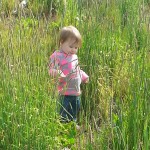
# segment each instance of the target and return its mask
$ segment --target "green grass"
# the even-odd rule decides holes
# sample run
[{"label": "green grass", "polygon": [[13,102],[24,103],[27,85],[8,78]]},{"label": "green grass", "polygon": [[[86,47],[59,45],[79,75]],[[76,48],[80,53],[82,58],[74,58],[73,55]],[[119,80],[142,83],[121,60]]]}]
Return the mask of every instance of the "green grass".
[{"label": "green grass", "polygon": [[[134,150],[139,149],[146,150],[150,150],[150,104],[149,100],[150,96],[150,53],[149,49],[150,43],[149,12],[149,1],[135,0],[122,1],[117,0],[109,1],[89,1],[81,0],[77,1],[69,0],[67,3],[63,2],[56,5],[56,17],[46,16],[47,10],[46,6],[35,1],[29,3],[30,5],[27,11],[27,16],[23,17],[19,16],[15,17],[11,14],[14,4],[13,2],[3,1],[3,7],[0,6],[0,11],[7,16],[0,15],[0,61],[1,65],[0,70],[0,109],[0,149],[61,149],[64,147],[69,147],[73,149],[105,150],[109,149],[122,150]],[[79,121],[81,126],[86,132],[77,132],[72,124],[62,124],[58,121],[56,113],[56,104],[57,97],[56,86],[49,77],[48,70],[49,57],[58,46],[58,32],[61,27],[70,24],[77,26],[83,37],[83,45],[78,54],[81,67],[90,77],[90,82],[86,85],[82,85],[82,107]],[[42,5],[43,14],[41,18],[39,11]]]}]

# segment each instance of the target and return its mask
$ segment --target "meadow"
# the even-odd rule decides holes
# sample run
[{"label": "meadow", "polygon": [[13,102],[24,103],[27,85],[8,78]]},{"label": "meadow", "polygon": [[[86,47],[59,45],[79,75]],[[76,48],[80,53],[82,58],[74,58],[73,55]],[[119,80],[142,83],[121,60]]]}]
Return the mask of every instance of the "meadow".
[{"label": "meadow", "polygon": [[[18,8],[17,14],[13,14],[13,10],[17,5],[15,1],[3,0],[0,3],[0,79],[0,150],[25,150],[29,149],[38,150],[60,150],[66,147],[72,150],[150,150],[150,0],[77,0],[44,0],[29,0],[27,8],[21,9]],[[74,123],[64,124],[60,123],[56,111],[56,103],[58,96],[56,88],[56,84],[50,77],[48,73],[49,56],[58,48],[58,33],[62,26],[73,25],[79,29],[83,38],[83,43],[78,53],[79,60],[81,68],[90,76],[90,83],[82,85],[82,93],[81,97],[82,103],[82,107],[79,116],[79,124],[81,127],[81,131],[76,131]]]}]

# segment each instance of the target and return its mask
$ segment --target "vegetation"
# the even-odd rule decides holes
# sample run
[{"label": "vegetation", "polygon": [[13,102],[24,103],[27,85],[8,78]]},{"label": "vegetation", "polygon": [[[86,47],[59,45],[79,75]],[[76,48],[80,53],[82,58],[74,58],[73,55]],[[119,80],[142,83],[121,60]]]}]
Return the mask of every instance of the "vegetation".
[{"label": "vegetation", "polygon": [[[22,9],[18,9],[18,15],[14,16],[12,12],[15,6],[14,1],[4,0],[0,3],[0,73],[0,104],[1,108],[0,115],[0,149],[11,149],[15,150],[20,149],[62,149],[65,147],[75,150],[75,149],[104,150],[110,149],[119,150],[150,150],[150,65],[150,26],[149,22],[150,16],[150,4],[149,0],[92,0],[79,0],[57,1],[48,0],[44,1],[36,0],[28,2],[28,8]],[[77,26],[83,37],[83,45],[78,54],[81,67],[90,75],[90,83],[87,85],[82,85],[82,107],[80,115],[79,123],[81,127],[81,131],[76,131],[74,123],[65,124],[61,124],[58,119],[56,112],[56,104],[57,98],[56,85],[50,78],[48,74],[48,67],[49,57],[55,49],[58,49],[58,32],[61,27],[70,24]]]}]

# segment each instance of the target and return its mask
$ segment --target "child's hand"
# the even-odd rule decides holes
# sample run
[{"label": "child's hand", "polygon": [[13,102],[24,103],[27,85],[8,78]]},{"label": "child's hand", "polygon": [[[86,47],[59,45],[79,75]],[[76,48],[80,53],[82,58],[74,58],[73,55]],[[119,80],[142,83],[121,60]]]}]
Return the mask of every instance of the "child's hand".
[{"label": "child's hand", "polygon": [[85,79],[84,83],[88,83],[89,81],[89,77]]},{"label": "child's hand", "polygon": [[59,78],[66,78],[66,76],[63,72],[59,70],[58,72],[59,74]]},{"label": "child's hand", "polygon": [[61,72],[60,77],[62,78],[66,78],[66,74],[65,76],[63,72]]}]

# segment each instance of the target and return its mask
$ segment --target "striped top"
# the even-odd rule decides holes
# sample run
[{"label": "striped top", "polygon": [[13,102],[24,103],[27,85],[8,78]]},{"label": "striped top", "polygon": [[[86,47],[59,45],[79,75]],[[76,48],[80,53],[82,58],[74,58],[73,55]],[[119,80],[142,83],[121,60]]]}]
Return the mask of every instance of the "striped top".
[{"label": "striped top", "polygon": [[[58,74],[59,79],[58,88],[58,92],[62,95],[73,95],[77,96],[81,94],[80,86],[81,82],[87,81],[85,80],[90,77],[82,70],[80,68],[78,64],[78,58],[76,54],[67,54],[60,50],[56,51],[55,51],[50,57],[50,61],[49,70],[50,68],[49,72],[51,76],[55,74],[55,72],[57,76]],[[65,78],[61,77],[61,73],[59,75],[58,72],[61,72],[66,76]]]}]

